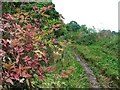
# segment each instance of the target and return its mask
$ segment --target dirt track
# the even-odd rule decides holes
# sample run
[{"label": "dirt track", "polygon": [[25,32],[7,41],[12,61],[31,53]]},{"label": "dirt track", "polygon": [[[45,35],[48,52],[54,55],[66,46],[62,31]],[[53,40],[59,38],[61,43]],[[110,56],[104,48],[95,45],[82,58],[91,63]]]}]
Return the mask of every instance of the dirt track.
[{"label": "dirt track", "polygon": [[85,60],[80,57],[79,55],[75,54],[75,56],[77,60],[78,61],[79,61],[82,67],[83,67],[88,79],[89,83],[90,83],[90,87],[93,88],[98,88],[96,89],[100,88],[100,86],[96,79],[96,78],[93,72],[90,67],[85,61]]}]

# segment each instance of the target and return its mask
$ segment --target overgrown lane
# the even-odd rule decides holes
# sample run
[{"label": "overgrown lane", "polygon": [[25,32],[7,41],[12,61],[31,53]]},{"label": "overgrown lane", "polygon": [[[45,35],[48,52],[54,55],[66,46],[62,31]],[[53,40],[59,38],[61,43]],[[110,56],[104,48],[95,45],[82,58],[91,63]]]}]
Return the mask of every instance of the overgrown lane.
[{"label": "overgrown lane", "polygon": [[100,87],[99,83],[98,83],[96,78],[93,72],[90,67],[85,61],[84,59],[79,56],[79,55],[75,53],[75,58],[76,56],[77,61],[79,61],[81,65],[84,69],[84,70],[86,73],[88,79],[90,83],[90,87],[93,88],[100,88]]}]

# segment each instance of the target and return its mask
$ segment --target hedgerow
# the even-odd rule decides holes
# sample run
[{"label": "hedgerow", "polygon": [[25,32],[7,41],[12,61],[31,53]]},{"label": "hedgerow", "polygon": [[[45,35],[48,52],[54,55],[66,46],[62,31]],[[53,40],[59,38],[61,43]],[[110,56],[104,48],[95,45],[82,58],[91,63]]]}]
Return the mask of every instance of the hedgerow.
[{"label": "hedgerow", "polygon": [[[49,68],[49,62],[55,57],[50,58],[51,54],[50,52],[52,52],[56,50],[55,48],[60,46],[59,42],[57,41],[56,40],[56,36],[55,32],[61,29],[64,24],[60,17],[59,13],[56,12],[54,7],[56,7],[51,3],[3,3],[3,8],[4,6],[2,20],[3,24],[1,30],[3,34],[3,36],[1,40],[2,42],[2,49],[0,49],[1,54],[0,54],[2,61],[2,68],[3,70],[2,75],[3,87],[6,88],[12,88],[16,87],[21,88],[19,87],[26,88],[31,88],[35,86],[31,83],[34,77],[34,76],[42,82],[40,83],[44,82],[45,73],[49,73],[51,71],[55,70],[53,67]],[[9,6],[13,8],[11,10],[16,11],[14,12],[9,12]],[[21,9],[21,5],[23,5],[22,7]]]}]

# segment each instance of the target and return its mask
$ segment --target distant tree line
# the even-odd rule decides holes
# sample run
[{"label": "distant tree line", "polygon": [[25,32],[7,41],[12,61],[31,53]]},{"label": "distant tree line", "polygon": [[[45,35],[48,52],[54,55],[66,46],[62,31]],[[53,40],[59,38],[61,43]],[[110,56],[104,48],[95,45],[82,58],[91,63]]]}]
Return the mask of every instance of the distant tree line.
[{"label": "distant tree line", "polygon": [[118,35],[118,32],[109,30],[104,30],[106,29],[101,30],[98,32],[96,31],[94,27],[93,28],[89,28],[85,25],[80,25],[75,21],[71,21],[71,22],[66,24],[63,31],[61,32],[63,33],[58,35],[60,36],[61,35],[63,38],[64,36],[64,39],[68,40],[72,40],[72,41],[77,43],[80,44],[90,45],[95,42],[102,39],[106,38],[110,38],[111,36]]}]

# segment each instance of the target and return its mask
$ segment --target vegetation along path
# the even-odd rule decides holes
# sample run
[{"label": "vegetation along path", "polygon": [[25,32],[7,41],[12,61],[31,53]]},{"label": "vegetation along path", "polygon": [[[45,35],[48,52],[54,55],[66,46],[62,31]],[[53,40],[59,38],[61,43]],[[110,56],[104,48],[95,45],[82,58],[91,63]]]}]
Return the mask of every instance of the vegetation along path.
[{"label": "vegetation along path", "polygon": [[77,61],[79,61],[81,65],[84,69],[87,75],[87,77],[90,83],[90,86],[93,88],[100,88],[100,86],[96,79],[96,78],[93,72],[90,67],[85,61],[84,59],[79,56],[79,55],[75,53],[75,58],[76,56]]}]

